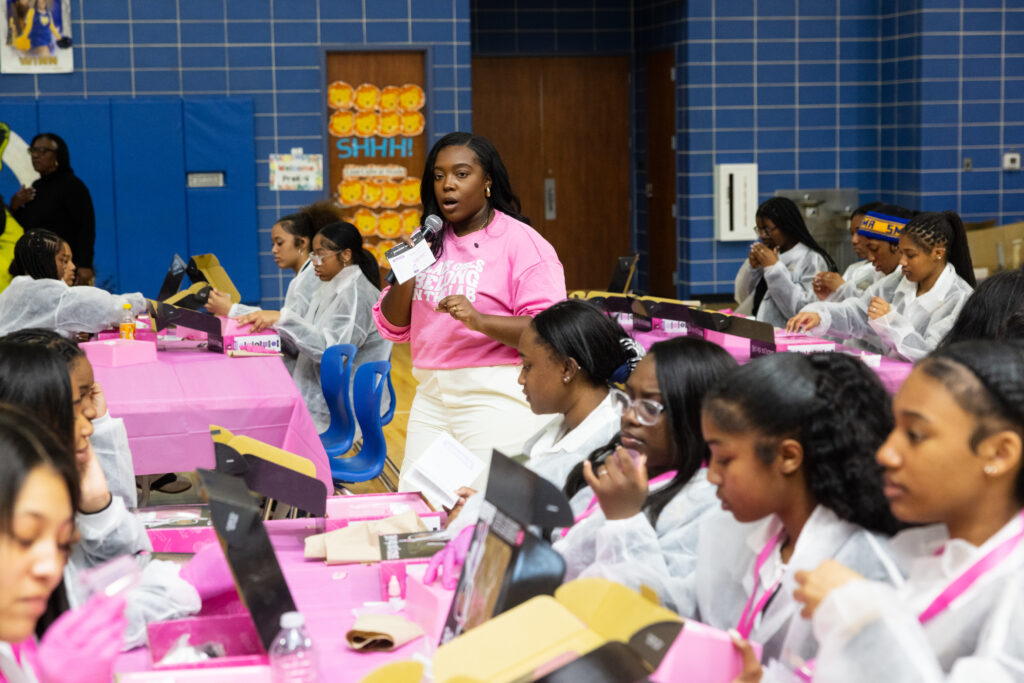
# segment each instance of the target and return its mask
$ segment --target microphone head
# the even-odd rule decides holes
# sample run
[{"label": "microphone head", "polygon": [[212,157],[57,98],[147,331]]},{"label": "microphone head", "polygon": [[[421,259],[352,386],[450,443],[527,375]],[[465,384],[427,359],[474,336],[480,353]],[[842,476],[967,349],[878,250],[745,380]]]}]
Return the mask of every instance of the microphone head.
[{"label": "microphone head", "polygon": [[424,219],[423,226],[424,232],[430,234],[438,233],[441,229],[443,225],[443,222],[441,218],[434,214],[430,214]]}]

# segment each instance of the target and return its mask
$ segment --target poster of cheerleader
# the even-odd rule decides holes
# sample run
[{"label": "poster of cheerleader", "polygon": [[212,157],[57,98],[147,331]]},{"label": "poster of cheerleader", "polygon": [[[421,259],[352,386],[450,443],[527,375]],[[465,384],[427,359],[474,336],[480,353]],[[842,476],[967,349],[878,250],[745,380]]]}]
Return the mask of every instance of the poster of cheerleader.
[{"label": "poster of cheerleader", "polygon": [[65,73],[73,71],[73,56],[71,32],[71,0],[0,0],[0,28],[4,34],[3,42],[0,46],[0,73]]}]

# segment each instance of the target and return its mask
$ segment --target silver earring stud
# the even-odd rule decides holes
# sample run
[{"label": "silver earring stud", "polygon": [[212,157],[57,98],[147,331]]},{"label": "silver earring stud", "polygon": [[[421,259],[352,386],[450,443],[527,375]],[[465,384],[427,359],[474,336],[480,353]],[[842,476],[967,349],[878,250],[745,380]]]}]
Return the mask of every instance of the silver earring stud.
[{"label": "silver earring stud", "polygon": [[998,468],[993,464],[987,464],[983,469],[986,474],[990,476],[996,475],[998,472]]}]

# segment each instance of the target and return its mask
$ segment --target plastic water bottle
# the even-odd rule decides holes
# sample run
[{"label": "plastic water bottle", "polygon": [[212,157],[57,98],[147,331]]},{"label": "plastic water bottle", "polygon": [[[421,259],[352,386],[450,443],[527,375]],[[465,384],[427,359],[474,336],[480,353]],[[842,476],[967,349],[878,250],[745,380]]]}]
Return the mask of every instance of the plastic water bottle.
[{"label": "plastic water bottle", "polygon": [[123,307],[119,329],[120,329],[120,339],[136,339],[136,323],[131,304],[126,302]]},{"label": "plastic water bottle", "polygon": [[281,630],[272,644],[269,654],[273,683],[317,683],[321,680],[316,653],[311,639],[306,631],[304,618],[300,612],[292,611],[281,615],[280,622]]}]

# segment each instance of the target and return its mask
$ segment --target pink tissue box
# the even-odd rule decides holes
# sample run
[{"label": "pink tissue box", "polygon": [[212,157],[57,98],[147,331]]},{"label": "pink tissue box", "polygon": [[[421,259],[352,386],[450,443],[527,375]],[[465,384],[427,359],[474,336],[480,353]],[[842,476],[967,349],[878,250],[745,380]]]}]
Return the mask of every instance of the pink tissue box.
[{"label": "pink tissue box", "polygon": [[[649,679],[657,683],[667,683],[684,680],[699,681],[703,683],[731,683],[742,672],[742,658],[733,645],[729,633],[692,620],[685,620],[683,629],[673,643],[659,666]],[[762,649],[760,644],[752,642],[752,646],[756,655],[760,660]]]},{"label": "pink tissue box", "polygon": [[434,512],[419,492],[405,492],[401,493],[385,493],[354,495],[345,495],[328,497],[326,503],[326,517],[354,521],[360,520],[383,519],[398,514],[409,508],[421,517],[440,514]]},{"label": "pink tissue box", "polygon": [[[267,664],[268,659],[250,615],[246,613],[223,616],[198,617],[147,624],[148,647],[154,668],[160,670],[214,668]],[[227,656],[189,664],[175,664],[162,667],[157,665],[179,638],[189,633],[189,644],[194,646],[210,642],[217,642],[223,645]]]},{"label": "pink tissue box", "polygon": [[425,585],[422,580],[423,573],[425,566],[408,570],[405,585],[405,613],[410,620],[420,625],[424,630],[426,639],[436,644],[439,640],[453,600],[454,590],[444,589],[440,577],[432,585]]},{"label": "pink tissue box", "polygon": [[220,316],[223,342],[223,352],[234,351],[244,351],[260,353],[279,353],[281,349],[281,341],[279,335],[273,330],[265,330],[258,332],[253,332],[250,325],[240,326],[237,320]]},{"label": "pink tissue box", "polygon": [[93,365],[101,367],[120,367],[157,361],[156,341],[132,340],[118,339],[87,342],[80,345]]},{"label": "pink tissue box", "polygon": [[250,683],[272,683],[272,677],[270,667],[266,665],[258,666],[232,666],[220,668],[184,670],[176,670],[172,672],[163,669],[155,671],[144,671],[118,674],[116,680],[120,683],[236,683],[241,680]]}]

